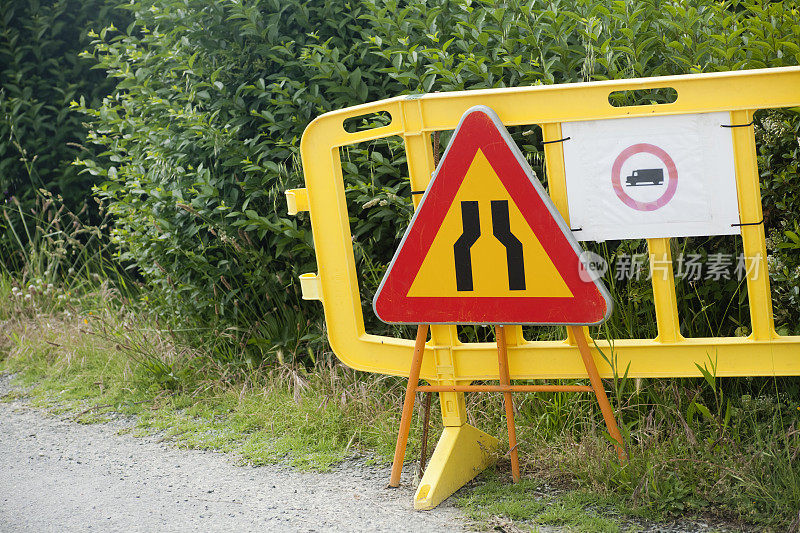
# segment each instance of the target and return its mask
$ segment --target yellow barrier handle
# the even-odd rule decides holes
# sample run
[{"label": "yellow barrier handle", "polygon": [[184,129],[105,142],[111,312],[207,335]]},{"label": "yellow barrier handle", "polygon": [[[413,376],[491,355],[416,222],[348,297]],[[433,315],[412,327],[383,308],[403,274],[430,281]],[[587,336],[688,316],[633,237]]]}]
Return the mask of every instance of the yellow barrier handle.
[{"label": "yellow barrier handle", "polygon": [[[402,115],[400,104],[404,98],[399,97],[355,106],[327,113],[319,117],[310,123],[304,132],[303,141],[308,133],[320,134],[319,138],[324,141],[320,143],[333,148],[400,134],[403,132]],[[387,125],[356,132],[347,132],[343,124],[349,119],[382,113],[388,113],[391,119]]]}]

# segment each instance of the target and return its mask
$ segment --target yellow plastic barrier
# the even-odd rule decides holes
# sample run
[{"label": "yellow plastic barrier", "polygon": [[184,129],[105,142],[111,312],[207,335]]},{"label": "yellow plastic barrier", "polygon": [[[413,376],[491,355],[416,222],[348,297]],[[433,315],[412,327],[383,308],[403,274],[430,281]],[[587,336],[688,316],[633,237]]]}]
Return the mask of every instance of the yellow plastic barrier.
[{"label": "yellow plastic barrier", "polygon": [[[304,298],[322,300],[331,347],[339,358],[350,367],[365,371],[408,376],[414,341],[365,333],[341,167],[339,147],[396,135],[404,138],[412,190],[425,190],[434,170],[431,135],[434,131],[453,130],[466,109],[481,104],[493,108],[506,126],[540,124],[545,141],[561,140],[561,122],[722,111],[730,112],[732,124],[748,124],[757,109],[800,106],[800,67],[733,72],[419,95],[394,98],[328,113],[317,118],[306,129],[300,146],[307,188],[286,191],[291,213],[309,209],[320,273],[301,276]],[[748,276],[747,283],[752,332],[748,337],[685,338],[681,335],[671,263],[664,268],[663,260],[671,260],[669,239],[648,239],[649,255],[661,266],[652,279],[658,334],[654,339],[616,339],[613,346],[622,370],[630,363],[630,377],[699,376],[695,363],[704,364],[709,356],[717,358],[717,376],[800,375],[800,336],[779,336],[774,328],[763,224],[741,226],[744,255],[760,259],[755,276]],[[417,493],[416,508],[432,508],[486,465],[485,457],[478,457],[475,446],[455,445],[477,429],[466,427],[463,393],[440,392],[445,432]],[[495,343],[460,343],[454,326],[433,324],[420,376],[434,385],[466,384],[473,380],[498,379]],[[507,328],[511,379],[586,377],[573,337],[558,341],[527,341],[520,326]],[[732,128],[740,215],[743,222],[763,220],[754,136],[751,128]],[[562,143],[544,145],[550,196],[563,216],[568,216]],[[614,91],[669,88],[677,90],[677,100],[670,104],[613,107],[607,98]],[[349,118],[386,111],[391,117],[389,125],[349,134],[342,125]],[[480,432],[473,438],[487,454],[497,442]],[[602,377],[613,376],[612,368],[594,350],[593,354]]]}]

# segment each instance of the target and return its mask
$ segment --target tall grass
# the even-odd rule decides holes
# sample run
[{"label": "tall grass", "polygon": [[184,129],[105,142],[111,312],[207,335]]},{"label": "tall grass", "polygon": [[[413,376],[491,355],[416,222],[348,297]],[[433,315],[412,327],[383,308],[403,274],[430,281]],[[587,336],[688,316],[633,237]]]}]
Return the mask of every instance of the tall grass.
[{"label": "tall grass", "polygon": [[[164,431],[164,437],[181,445],[235,452],[252,465],[285,460],[305,468],[326,468],[357,452],[379,461],[390,461],[398,425],[404,380],[356,372],[340,365],[329,351],[316,354],[317,364],[313,372],[289,361],[245,369],[229,366],[210,353],[187,344],[156,317],[127,302],[113,287],[82,285],[83,292],[61,308],[51,308],[48,299],[30,298],[22,305],[12,292],[14,281],[6,273],[0,274],[0,371],[18,372],[27,382],[38,384],[33,397],[69,411],[80,421],[96,421],[112,410],[138,415],[142,431]],[[606,384],[625,437],[630,461],[622,465],[617,462],[601,415],[591,395],[576,393],[515,394],[523,478],[570,492],[577,490],[587,505],[604,505],[616,500],[629,513],[656,518],[696,515],[757,524],[769,530],[785,531],[797,516],[800,497],[800,397],[797,379],[748,378],[720,378],[714,375],[714,360],[702,364],[704,379],[626,379],[624,372]],[[504,440],[506,434],[502,402],[496,394],[478,393],[467,395],[468,422]],[[497,486],[495,499],[516,508],[531,495],[505,490]],[[421,417],[415,419],[407,458],[414,459],[420,447]],[[510,480],[508,459],[503,455],[489,479]],[[524,506],[528,519],[546,519],[545,508]],[[431,434],[440,430],[437,416]]]},{"label": "tall grass", "polygon": [[68,209],[61,198],[44,189],[39,189],[33,207],[26,210],[14,196],[0,207],[0,229],[4,230],[0,238],[0,251],[2,255],[0,271],[9,289],[12,305],[4,307],[0,313],[23,314],[37,310],[60,311],[68,308],[74,296],[93,292],[97,287],[114,288],[130,297],[136,293],[135,281],[126,274],[123,267],[116,259],[113,244],[108,234],[109,216],[105,214],[98,223],[90,223],[86,203],[77,213]]},{"label": "tall grass", "polygon": [[[16,268],[0,271],[0,370],[19,372],[38,385],[42,397],[57,398],[81,420],[92,421],[111,410],[138,414],[145,431],[158,430],[181,445],[232,451],[254,464],[286,460],[303,467],[326,468],[358,451],[383,462],[391,458],[403,388],[402,380],[360,373],[342,367],[328,350],[314,351],[315,368],[310,370],[289,355],[298,345],[287,344],[283,361],[231,365],[215,351],[214,340],[187,342],[187,336],[197,333],[148,312],[146,301],[118,288],[110,279],[120,279],[123,287],[135,286],[120,271],[109,271],[114,278],[101,278],[106,260],[88,230],[80,224],[69,226],[88,233],[69,235],[45,214],[26,219],[29,239],[16,253]],[[588,502],[620,501],[628,511],[657,518],[698,514],[755,523],[769,529],[786,530],[797,516],[800,497],[800,381],[795,378],[720,378],[716,376],[713,357],[700,366],[704,379],[628,379],[623,367],[606,385],[626,440],[630,461],[622,466],[616,461],[598,407],[590,395],[575,393],[516,394],[517,424],[524,477],[564,489],[589,491]],[[502,403],[497,395],[476,393],[467,396],[468,422],[502,438],[506,435]],[[408,458],[419,453],[421,426],[416,418]],[[73,254],[50,252],[72,239],[78,240]],[[501,457],[496,471],[502,481],[509,476],[507,458]],[[500,501],[527,496],[498,490]],[[549,516],[541,512],[525,506],[532,518]],[[616,369],[613,348],[603,354]]]}]

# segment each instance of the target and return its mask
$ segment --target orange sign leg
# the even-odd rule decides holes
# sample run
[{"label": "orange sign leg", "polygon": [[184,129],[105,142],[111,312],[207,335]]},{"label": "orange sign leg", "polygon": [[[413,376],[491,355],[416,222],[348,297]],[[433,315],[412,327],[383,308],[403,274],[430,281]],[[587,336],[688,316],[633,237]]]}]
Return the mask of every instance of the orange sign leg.
[{"label": "orange sign leg", "polygon": [[[520,472],[516,437],[513,398],[513,394],[511,391],[503,392],[509,438],[510,454],[512,473],[512,478],[515,483],[520,480]],[[499,381],[502,386],[510,386],[510,379],[505,332],[503,325],[497,325],[495,329],[498,354],[499,374]]]},{"label": "orange sign leg", "polygon": [[419,378],[423,355],[428,332],[428,324],[423,324],[418,326],[413,357],[405,395],[401,420],[392,467],[389,486],[396,488],[399,484],[412,417],[416,390],[419,384]]},{"label": "orange sign leg", "polygon": [[429,326],[419,324],[405,397],[390,479],[389,486],[396,488],[399,484],[413,412],[416,391],[437,392],[442,390],[463,392],[486,391],[503,392],[509,437],[510,455],[513,482],[518,482],[520,478],[513,400],[513,391],[594,391],[609,433],[615,441],[615,446],[619,459],[623,462],[627,460],[624,443],[607,396],[590,350],[584,330],[581,326],[567,326],[576,340],[586,370],[592,387],[569,385],[511,385],[505,331],[502,325],[496,325],[496,335],[500,386],[474,385],[442,386],[419,386],[419,377]]},{"label": "orange sign leg", "polygon": [[588,374],[605,422],[610,435],[617,443],[615,446],[620,461],[623,462],[627,460],[627,455],[625,451],[622,436],[618,428],[615,418],[600,377],[590,351],[584,330],[581,326],[568,326],[576,340],[586,369]]}]

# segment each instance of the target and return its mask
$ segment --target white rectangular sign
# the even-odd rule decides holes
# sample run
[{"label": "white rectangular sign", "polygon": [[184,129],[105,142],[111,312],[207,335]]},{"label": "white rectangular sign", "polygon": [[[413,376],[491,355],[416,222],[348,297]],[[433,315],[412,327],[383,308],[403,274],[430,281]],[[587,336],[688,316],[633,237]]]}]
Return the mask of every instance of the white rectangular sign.
[{"label": "white rectangular sign", "polygon": [[730,114],[725,112],[667,116],[613,119],[563,123],[564,154],[570,225],[579,241],[739,234],[739,219],[732,136],[730,129],[722,126],[730,124]]}]

